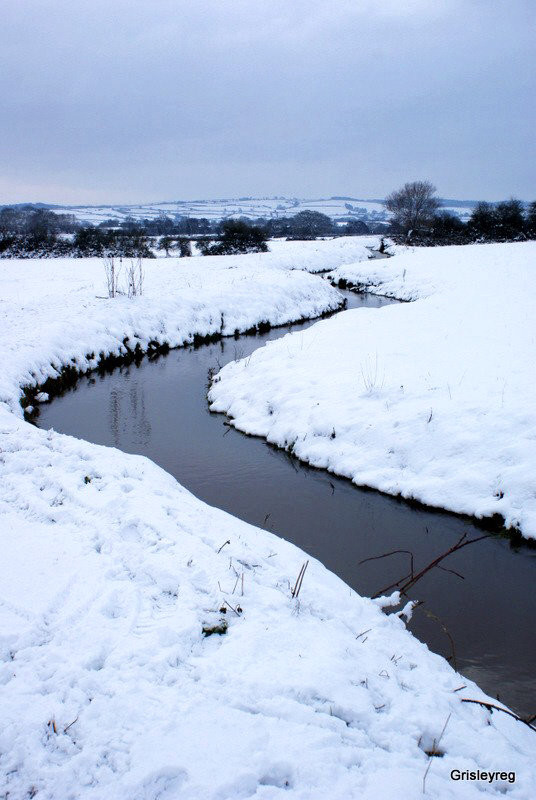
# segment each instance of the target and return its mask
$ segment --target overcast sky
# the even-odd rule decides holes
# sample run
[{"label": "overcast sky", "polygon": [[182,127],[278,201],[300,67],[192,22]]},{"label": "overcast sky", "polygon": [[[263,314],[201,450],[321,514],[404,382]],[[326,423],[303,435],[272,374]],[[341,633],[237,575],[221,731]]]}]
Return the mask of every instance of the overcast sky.
[{"label": "overcast sky", "polygon": [[35,201],[58,203],[132,203],[162,200],[278,195],[309,197],[338,194],[367,198],[381,197],[407,180],[430,179],[443,197],[493,200],[512,195],[536,200],[535,0],[235,0],[1,0],[0,9],[0,203]]}]

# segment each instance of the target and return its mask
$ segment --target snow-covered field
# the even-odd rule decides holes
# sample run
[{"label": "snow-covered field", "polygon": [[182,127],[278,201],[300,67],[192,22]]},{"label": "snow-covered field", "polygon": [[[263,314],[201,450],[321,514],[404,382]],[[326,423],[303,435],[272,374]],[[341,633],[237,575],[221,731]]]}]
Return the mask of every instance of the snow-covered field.
[{"label": "snow-covered field", "polygon": [[[200,502],[151,461],[36,428],[23,420],[18,402],[21,383],[40,381],[74,358],[79,369],[93,365],[99,353],[121,352],[125,335],[145,345],[152,339],[174,345],[211,332],[233,333],[265,320],[276,324],[338,306],[338,293],[319,277],[284,267],[297,266],[300,247],[302,265],[310,269],[333,268],[364,256],[360,242],[288,245],[265,257],[147,261],[144,297],[102,299],[104,278],[99,260],[0,261],[1,298],[0,303],[0,528],[2,555],[0,570],[0,797],[57,800],[221,800],[289,798],[390,800],[421,797],[426,767],[426,795],[435,798],[478,798],[484,794],[528,800],[536,795],[533,765],[535,733],[506,715],[460,701],[486,697],[407,632],[401,618],[358,596],[314,559],[309,562],[298,599],[290,591],[307,556],[296,547]],[[471,782],[451,780],[451,770],[515,772],[515,778]],[[430,759],[426,752],[435,748],[444,756]]]},{"label": "snow-covered field", "polygon": [[265,437],[280,446],[290,447],[298,457],[364,485],[451,510],[483,517],[501,514],[509,526],[519,528],[526,537],[536,537],[536,327],[534,314],[536,246],[535,242],[402,250],[391,259],[339,267],[331,276],[388,295],[415,302],[388,306],[379,310],[349,311],[265,346],[246,361],[227,365],[211,389],[212,409],[229,413],[238,429]]},{"label": "snow-covered field", "polygon": [[[381,201],[335,196],[336,197],[311,199],[282,197],[209,199],[201,200],[183,200],[135,205],[116,205],[51,207],[54,212],[73,214],[81,221],[96,224],[109,219],[123,220],[129,217],[136,219],[154,219],[163,215],[172,218],[178,216],[204,218],[215,221],[227,218],[238,217],[253,219],[292,216],[302,211],[317,211],[337,220],[360,219],[370,222],[386,221],[389,215]],[[459,216],[464,222],[469,218],[472,208],[472,204],[462,201],[444,200],[444,209]]]},{"label": "snow-covered field", "polygon": [[[177,216],[204,218],[215,221],[227,218],[238,217],[253,219],[292,216],[302,211],[317,211],[336,219],[353,217],[373,221],[386,220],[388,215],[381,201],[342,197],[320,198],[313,199],[278,197],[267,197],[263,198],[238,198],[183,200],[136,205],[78,206],[54,207],[54,212],[74,214],[80,221],[96,224],[110,218],[122,220],[131,217],[138,219],[153,219],[163,215],[173,218]],[[457,211],[467,212],[467,208],[458,208]]]}]

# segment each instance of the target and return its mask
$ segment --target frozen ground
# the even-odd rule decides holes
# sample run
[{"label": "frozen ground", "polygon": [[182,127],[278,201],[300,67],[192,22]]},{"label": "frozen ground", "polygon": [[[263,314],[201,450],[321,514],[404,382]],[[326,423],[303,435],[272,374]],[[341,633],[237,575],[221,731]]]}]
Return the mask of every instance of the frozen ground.
[{"label": "frozen ground", "polygon": [[483,517],[498,514],[528,537],[536,537],[536,379],[534,298],[536,290],[536,243],[519,243],[399,250],[393,258],[338,268],[331,276],[374,291],[414,302],[388,306],[378,310],[349,311],[267,345],[247,360],[226,366],[211,389],[212,408],[230,414],[237,429],[265,437],[312,464],[351,478],[359,484],[455,511]]},{"label": "frozen ground", "polygon": [[[155,261],[147,264],[146,297],[98,301],[103,279],[98,261],[2,262],[0,453],[0,660],[0,797],[18,800],[34,797],[50,800],[221,800],[289,798],[390,800],[421,797],[427,767],[426,794],[434,798],[477,798],[483,795],[528,799],[536,795],[536,779],[532,770],[535,733],[509,716],[460,702],[463,697],[484,699],[483,693],[412,637],[397,614],[385,615],[377,604],[358,596],[317,562],[310,559],[299,598],[293,600],[290,588],[307,556],[294,546],[200,502],[150,461],[33,427],[20,418],[19,383],[43,377],[74,357],[82,368],[87,349],[118,352],[125,334],[146,342],[156,335],[174,344],[219,329],[221,312],[232,329],[268,319],[274,323],[337,305],[336,293],[320,278],[278,268],[234,258],[209,272],[206,264]],[[516,772],[516,781],[453,782],[452,769]],[[227,632],[203,635],[223,622]],[[444,757],[429,759],[434,744]],[[333,268],[338,258],[325,253]]]}]

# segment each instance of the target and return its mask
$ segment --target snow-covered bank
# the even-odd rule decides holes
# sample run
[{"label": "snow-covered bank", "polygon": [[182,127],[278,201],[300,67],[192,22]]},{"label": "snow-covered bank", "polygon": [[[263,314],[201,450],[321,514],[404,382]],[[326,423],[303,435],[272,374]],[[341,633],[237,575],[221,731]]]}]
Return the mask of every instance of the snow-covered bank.
[{"label": "snow-covered bank", "polygon": [[[316,561],[310,561],[297,603],[289,594],[305,556],[296,547],[199,502],[150,461],[36,429],[12,416],[2,420],[3,456],[2,662],[0,670],[3,725],[0,734],[0,760],[4,791],[16,800],[35,795],[45,798],[182,798],[341,798],[419,798],[430,751],[448,720],[439,748],[445,756],[434,760],[425,785],[431,798],[478,797],[485,791],[528,800],[536,789],[530,765],[536,734],[506,716],[462,703],[460,697],[485,699],[480,691],[412,637],[397,616],[386,616],[371,602],[360,598]],[[452,769],[516,771],[516,783],[454,783],[449,776]],[[205,637],[202,631],[225,619],[228,633]]]},{"label": "snow-covered bank", "polygon": [[[371,255],[359,237],[329,241],[313,242],[274,242],[270,253],[232,256],[157,259],[144,261],[144,296],[135,298],[119,297],[108,300],[102,259],[0,260],[2,290],[0,298],[0,400],[20,412],[18,401],[21,386],[43,383],[48,377],[56,377],[62,365],[74,365],[79,371],[96,367],[100,354],[119,355],[139,345],[144,352],[150,343],[178,346],[193,341],[194,336],[231,335],[267,321],[273,326],[316,316],[337,308],[341,302],[340,295],[326,283],[306,274],[329,269],[352,260],[366,258]],[[125,283],[125,270],[131,259],[126,259],[119,285]]]},{"label": "snow-covered bank", "polygon": [[298,457],[370,487],[477,517],[501,515],[509,527],[519,528],[526,537],[536,537],[536,379],[534,298],[536,293],[535,242],[419,249],[403,252],[390,259],[339,268],[332,276],[375,291],[415,302],[373,311],[349,311],[264,347],[245,362],[230,364],[219,374],[210,394],[213,410],[228,412],[237,428],[291,449]]},{"label": "snow-covered bank", "polygon": [[[536,780],[531,770],[535,733],[509,717],[461,702],[461,697],[485,699],[481,692],[413,638],[397,616],[385,616],[375,603],[361,598],[313,559],[309,563],[298,600],[292,600],[290,588],[307,556],[294,546],[203,504],[148,460],[37,429],[9,411],[17,408],[18,384],[53,361],[59,366],[83,351],[120,347],[124,335],[136,334],[141,342],[160,335],[204,333],[212,316],[217,327],[221,312],[248,325],[336,300],[336,293],[317,277],[243,269],[238,259],[225,275],[190,275],[192,287],[147,271],[147,296],[133,301],[94,299],[102,275],[73,274],[76,265],[41,262],[28,274],[13,270],[9,301],[3,293],[2,370],[4,405],[0,405],[0,516],[2,551],[0,582],[0,701],[3,723],[0,733],[0,793],[14,800],[25,798],[119,800],[227,800],[233,798],[376,798],[420,797],[431,750],[445,728],[425,784],[429,797],[479,798],[484,793],[528,800],[536,794]],[[515,771],[516,782],[454,782],[450,770]],[[227,633],[203,635],[224,620]],[[35,280],[35,268],[42,270],[38,287],[25,285]]]}]

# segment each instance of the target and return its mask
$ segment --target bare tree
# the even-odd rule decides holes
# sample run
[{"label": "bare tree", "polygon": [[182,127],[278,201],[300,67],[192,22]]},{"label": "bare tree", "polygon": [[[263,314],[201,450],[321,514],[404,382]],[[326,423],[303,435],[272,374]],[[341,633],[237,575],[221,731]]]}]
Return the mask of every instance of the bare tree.
[{"label": "bare tree", "polygon": [[158,249],[165,251],[166,257],[169,257],[169,251],[176,248],[176,243],[172,236],[166,235],[161,237],[158,244]]},{"label": "bare tree", "polygon": [[178,245],[180,257],[192,257],[192,250],[191,241],[188,239],[180,238],[178,241]]},{"label": "bare tree", "polygon": [[440,201],[435,197],[436,187],[428,181],[417,181],[411,183],[407,183],[400,189],[387,196],[384,202],[385,207],[391,212],[393,221],[402,228],[403,232],[407,235],[412,231],[423,227],[430,223],[440,205]]}]

